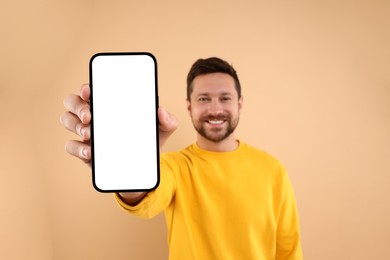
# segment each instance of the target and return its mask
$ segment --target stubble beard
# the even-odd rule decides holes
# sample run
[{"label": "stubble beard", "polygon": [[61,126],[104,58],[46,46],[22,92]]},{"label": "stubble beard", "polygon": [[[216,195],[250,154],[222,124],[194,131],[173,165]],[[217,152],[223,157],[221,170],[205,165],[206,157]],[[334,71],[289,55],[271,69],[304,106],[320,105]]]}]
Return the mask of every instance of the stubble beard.
[{"label": "stubble beard", "polygon": [[[232,118],[231,115],[227,114],[228,115],[212,116],[206,116],[200,119],[199,121],[195,122],[193,118],[192,119],[193,124],[195,129],[201,136],[210,141],[216,143],[220,142],[224,140],[230,136],[235,130],[238,124],[239,120],[239,116]],[[224,126],[213,128],[215,129],[207,129],[206,125],[208,120],[223,120],[225,121]]]}]

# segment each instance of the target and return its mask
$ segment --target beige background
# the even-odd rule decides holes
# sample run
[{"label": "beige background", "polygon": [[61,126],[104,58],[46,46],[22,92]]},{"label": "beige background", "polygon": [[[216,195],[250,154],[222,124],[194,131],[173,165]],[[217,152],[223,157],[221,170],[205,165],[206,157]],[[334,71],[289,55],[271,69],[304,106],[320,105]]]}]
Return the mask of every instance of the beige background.
[{"label": "beige background", "polygon": [[94,53],[104,51],[150,51],[157,57],[159,66],[160,102],[180,119],[180,127],[163,150],[177,150],[194,141],[194,132],[185,108],[185,78],[190,65],[199,57],[219,56],[231,62],[237,68],[243,86],[244,108],[237,135],[241,139],[275,155],[285,164],[295,188],[299,208],[305,259],[390,259],[389,243],[390,239],[390,149],[390,2],[385,0],[347,1],[249,1],[198,0],[194,1],[120,1],[66,0],[2,1],[0,11],[0,174],[0,259],[167,259],[166,229],[163,215],[148,221],[129,216],[117,207],[111,195],[98,193],[92,187],[90,169],[64,152],[64,141],[74,137],[60,126],[59,117],[63,111],[62,100],[68,93],[77,92],[81,83],[88,82],[88,60]]}]

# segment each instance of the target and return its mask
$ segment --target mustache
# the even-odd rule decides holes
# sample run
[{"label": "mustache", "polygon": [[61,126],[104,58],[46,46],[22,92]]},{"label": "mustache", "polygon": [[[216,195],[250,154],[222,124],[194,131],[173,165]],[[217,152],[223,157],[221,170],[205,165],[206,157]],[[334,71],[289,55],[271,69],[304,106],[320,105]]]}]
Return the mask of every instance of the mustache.
[{"label": "mustache", "polygon": [[226,121],[230,119],[230,116],[227,114],[220,114],[218,115],[206,115],[201,118],[203,122],[204,121],[211,121],[209,120],[217,121],[221,120]]}]

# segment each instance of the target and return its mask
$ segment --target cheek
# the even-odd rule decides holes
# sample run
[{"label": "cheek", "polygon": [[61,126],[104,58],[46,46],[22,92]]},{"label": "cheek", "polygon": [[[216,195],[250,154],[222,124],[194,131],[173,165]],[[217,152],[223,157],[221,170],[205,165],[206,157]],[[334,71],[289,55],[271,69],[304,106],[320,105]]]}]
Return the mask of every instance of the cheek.
[{"label": "cheek", "polygon": [[190,116],[194,119],[199,120],[199,119],[202,115],[202,113],[197,109],[192,109],[190,112]]},{"label": "cheek", "polygon": [[207,110],[204,106],[196,105],[197,106],[192,105],[189,107],[189,111],[190,115],[194,116],[201,115],[207,112]]},{"label": "cheek", "polygon": [[197,118],[197,113],[198,115],[197,108],[193,106],[189,106],[188,109],[188,113],[192,120]]}]

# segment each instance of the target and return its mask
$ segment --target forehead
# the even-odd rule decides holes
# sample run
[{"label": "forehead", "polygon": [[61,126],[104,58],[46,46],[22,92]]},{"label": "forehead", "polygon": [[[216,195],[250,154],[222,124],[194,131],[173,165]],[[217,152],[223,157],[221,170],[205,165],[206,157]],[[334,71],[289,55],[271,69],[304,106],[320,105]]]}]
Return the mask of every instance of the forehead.
[{"label": "forehead", "polygon": [[195,77],[192,83],[193,86],[192,95],[208,94],[212,95],[213,94],[218,94],[225,93],[233,95],[237,95],[237,92],[235,88],[235,83],[233,78],[229,74],[223,73],[211,73],[209,74],[205,74]]}]

